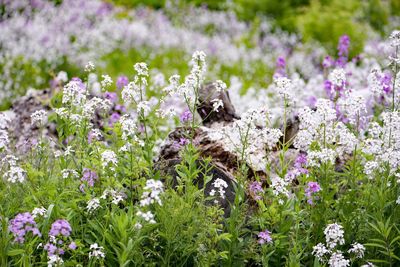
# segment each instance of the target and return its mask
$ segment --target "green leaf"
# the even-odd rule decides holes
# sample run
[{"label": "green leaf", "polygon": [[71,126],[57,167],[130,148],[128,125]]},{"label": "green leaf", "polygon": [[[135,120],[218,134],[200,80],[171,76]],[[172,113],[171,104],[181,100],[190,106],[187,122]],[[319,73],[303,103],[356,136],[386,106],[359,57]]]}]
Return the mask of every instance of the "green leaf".
[{"label": "green leaf", "polygon": [[26,251],[22,249],[14,249],[9,251],[8,251],[7,255],[10,256],[14,256],[22,254]]}]

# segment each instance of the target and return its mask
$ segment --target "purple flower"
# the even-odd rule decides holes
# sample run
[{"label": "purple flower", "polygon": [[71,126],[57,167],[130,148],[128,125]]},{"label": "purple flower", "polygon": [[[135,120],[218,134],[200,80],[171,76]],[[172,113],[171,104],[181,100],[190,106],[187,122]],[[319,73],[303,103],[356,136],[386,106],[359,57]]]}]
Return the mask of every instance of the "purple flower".
[{"label": "purple flower", "polygon": [[324,59],[322,64],[324,68],[329,68],[333,66],[334,65],[334,61],[330,56],[326,56]]},{"label": "purple flower", "polygon": [[111,127],[117,122],[118,122],[121,116],[119,113],[115,112],[113,112],[109,119],[109,126]]},{"label": "purple flower", "polygon": [[333,99],[335,95],[334,96],[334,92],[333,87],[334,87],[331,81],[327,80],[325,80],[324,83],[324,88],[327,95],[331,100]]},{"label": "purple flower", "polygon": [[348,55],[349,50],[350,40],[349,36],[345,35],[342,35],[339,40],[339,43],[337,48],[338,50],[338,54],[339,58],[337,59],[336,64],[337,66],[342,67],[347,63]]},{"label": "purple flower", "polygon": [[77,246],[75,242],[71,242],[68,247],[70,248],[68,249],[74,250],[78,247]]},{"label": "purple flower", "polygon": [[380,83],[382,84],[383,90],[386,94],[389,94],[391,91],[391,84],[392,78],[391,74],[386,72],[386,73],[383,74],[380,79]]},{"label": "purple flower", "polygon": [[180,138],[179,143],[180,146],[184,146],[188,144],[189,144],[189,140],[185,138]]},{"label": "purple flower", "polygon": [[276,61],[276,68],[275,72],[274,77],[282,77],[286,76],[286,62],[284,58],[285,57],[278,57]]},{"label": "purple flower", "polygon": [[67,221],[63,219],[58,219],[60,220],[57,220],[53,223],[49,232],[49,235],[56,237],[60,235],[66,237],[70,236],[72,229],[68,221]]},{"label": "purple flower", "polygon": [[307,165],[307,158],[306,154],[302,153],[298,155],[295,161],[294,167],[299,168],[303,167]]},{"label": "purple flower", "polygon": [[110,100],[112,103],[116,103],[118,99],[118,97],[116,93],[114,92],[105,92],[103,95],[104,98]]},{"label": "purple flower", "polygon": [[322,190],[320,186],[317,182],[308,182],[307,187],[305,190],[305,194],[307,198],[307,202],[311,205],[313,205],[313,194],[314,194]]},{"label": "purple flower", "polygon": [[50,256],[55,255],[55,254],[57,250],[57,248],[54,244],[48,243],[44,246],[44,250],[46,250]]},{"label": "purple flower", "polygon": [[[83,170],[83,174],[81,180],[81,182],[86,182],[89,187],[93,187],[96,180],[98,180],[98,176],[97,173],[87,168],[84,168]],[[80,190],[84,189],[84,187]],[[83,186],[83,183],[82,184]]]},{"label": "purple flower", "polygon": [[262,198],[263,197],[258,194],[262,193],[260,194],[264,193],[261,182],[255,181],[249,185],[249,189],[255,200],[261,200]]},{"label": "purple flower", "polygon": [[339,57],[346,57],[348,56],[350,41],[350,39],[348,35],[342,35],[339,39],[338,48],[337,46],[338,52]]},{"label": "purple flower", "polygon": [[85,91],[86,90],[86,86],[85,85],[80,78],[76,77],[74,77],[70,80],[76,82],[79,87],[81,91]]},{"label": "purple flower", "polygon": [[180,119],[181,123],[185,123],[190,121],[190,119],[191,121],[193,117],[191,112],[188,110],[184,111],[180,116]]},{"label": "purple flower", "polygon": [[118,89],[121,89],[129,83],[129,79],[126,76],[122,75],[118,77],[117,80],[116,85]]},{"label": "purple flower", "polygon": [[119,104],[115,106],[115,110],[118,111],[122,112],[123,113],[127,112],[126,111],[126,107],[123,105],[119,105]]},{"label": "purple flower", "polygon": [[36,226],[36,222],[35,222],[33,217],[29,212],[28,212],[17,214],[15,218],[11,220],[9,225],[9,229],[13,234],[15,238],[14,242],[22,243],[25,241],[25,237],[28,232],[30,232],[35,236],[41,236],[41,234],[39,230]]},{"label": "purple flower", "polygon": [[315,108],[317,101],[317,97],[314,96],[310,96],[307,103],[311,108]]},{"label": "purple flower", "polygon": [[272,243],[272,241],[271,232],[267,230],[263,231],[265,232],[260,232],[258,235],[259,240],[258,241],[259,244]]}]

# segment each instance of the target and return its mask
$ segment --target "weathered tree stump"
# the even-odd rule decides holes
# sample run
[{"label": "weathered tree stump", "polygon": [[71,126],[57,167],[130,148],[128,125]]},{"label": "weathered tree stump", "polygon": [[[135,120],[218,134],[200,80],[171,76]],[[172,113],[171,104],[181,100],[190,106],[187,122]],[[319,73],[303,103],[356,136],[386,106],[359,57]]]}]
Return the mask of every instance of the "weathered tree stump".
[{"label": "weathered tree stump", "polygon": [[[230,213],[230,207],[235,198],[235,190],[236,184],[235,175],[238,171],[239,166],[246,165],[248,179],[252,179],[256,174],[265,178],[266,174],[259,170],[252,169],[246,162],[241,162],[237,155],[228,150],[226,145],[223,142],[217,141],[210,137],[210,130],[229,125],[240,118],[236,113],[233,105],[230,100],[228,92],[217,92],[216,88],[213,83],[202,86],[199,95],[199,103],[197,109],[198,113],[202,119],[202,126],[194,129],[193,138],[193,143],[200,154],[201,158],[211,158],[211,171],[201,175],[193,182],[201,188],[205,187],[205,195],[208,197],[212,191],[216,180],[221,179],[225,181],[228,185],[225,189],[225,198],[216,197],[216,202],[223,208],[226,218]],[[183,138],[187,137],[191,130],[183,127],[178,127],[169,134],[160,152],[157,163],[157,168],[164,174],[170,175],[173,181],[177,181],[176,165],[181,162],[180,150],[184,147],[178,145]],[[212,99],[221,99],[224,105],[223,109],[217,112],[213,111]],[[204,175],[212,176],[211,180],[204,186]],[[295,130],[289,134],[294,135]]]}]

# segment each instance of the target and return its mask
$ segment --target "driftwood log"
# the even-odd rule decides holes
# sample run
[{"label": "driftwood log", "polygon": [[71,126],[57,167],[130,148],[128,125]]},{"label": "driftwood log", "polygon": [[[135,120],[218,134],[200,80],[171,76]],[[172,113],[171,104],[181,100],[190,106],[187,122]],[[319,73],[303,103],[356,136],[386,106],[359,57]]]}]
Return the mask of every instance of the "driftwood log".
[{"label": "driftwood log", "polygon": [[[237,182],[234,174],[238,172],[238,166],[245,163],[248,170],[247,179],[252,180],[256,174],[265,179],[267,175],[261,171],[253,169],[244,162],[240,162],[238,157],[227,149],[225,144],[210,138],[208,130],[230,125],[236,120],[241,118],[236,113],[233,105],[230,100],[228,92],[217,92],[216,88],[212,82],[201,87],[199,94],[199,102],[197,111],[202,120],[202,126],[194,130],[193,144],[195,145],[202,158],[211,158],[211,171],[204,173],[194,182],[201,188],[205,187],[204,193],[208,197],[213,189],[214,182],[218,179],[224,180],[229,185],[225,190],[226,197],[222,199],[217,196],[216,200],[223,209],[226,217],[230,215],[230,206],[233,202],[235,198],[235,186]],[[183,147],[177,145],[181,139],[188,135],[189,129],[178,127],[169,134],[160,152],[156,165],[158,170],[163,174],[168,175],[176,182],[177,174],[175,169],[176,165],[181,162],[180,151]],[[288,122],[286,135],[286,139],[280,141],[287,141],[293,137],[298,130],[299,121],[295,119]],[[224,105],[223,109],[213,113],[212,99],[218,99],[222,100]],[[211,180],[204,186],[203,175],[212,176]],[[279,151],[276,151],[275,155],[271,155],[279,162]]]}]

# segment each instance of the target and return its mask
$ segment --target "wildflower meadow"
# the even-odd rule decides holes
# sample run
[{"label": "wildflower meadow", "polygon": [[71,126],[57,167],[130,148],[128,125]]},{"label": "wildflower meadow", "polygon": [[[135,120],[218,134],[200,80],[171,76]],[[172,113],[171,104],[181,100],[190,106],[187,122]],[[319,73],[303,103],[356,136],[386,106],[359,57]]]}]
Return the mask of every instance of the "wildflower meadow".
[{"label": "wildflower meadow", "polygon": [[273,266],[351,267],[400,266],[400,3],[395,0],[314,0],[191,1],[81,0],[0,0],[0,266]]}]

